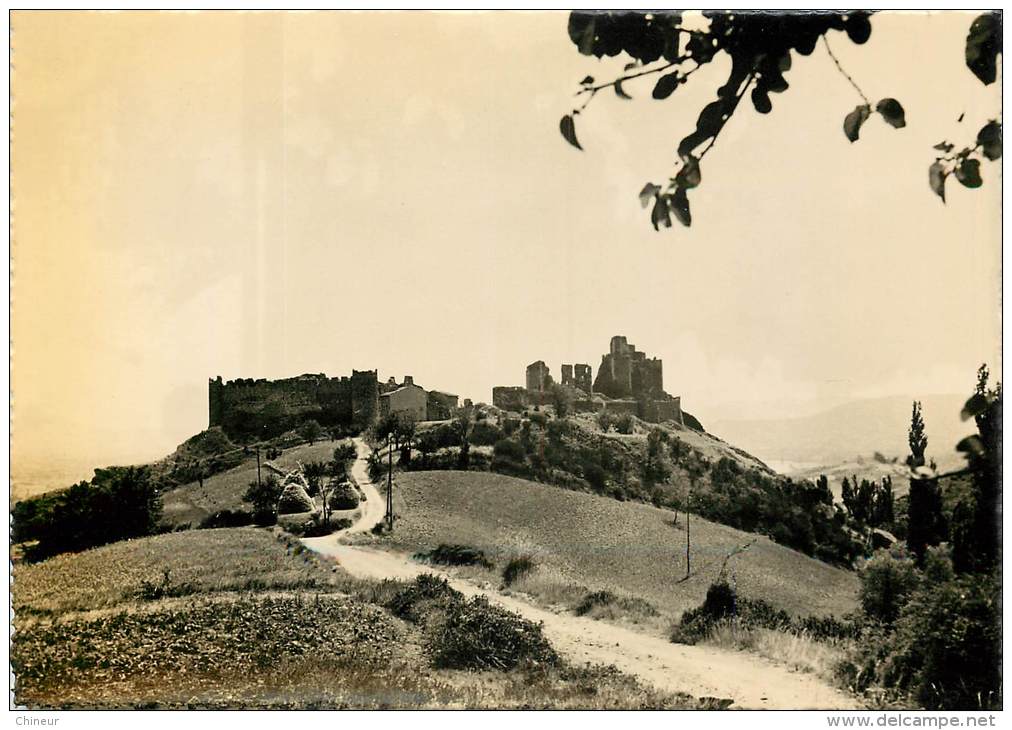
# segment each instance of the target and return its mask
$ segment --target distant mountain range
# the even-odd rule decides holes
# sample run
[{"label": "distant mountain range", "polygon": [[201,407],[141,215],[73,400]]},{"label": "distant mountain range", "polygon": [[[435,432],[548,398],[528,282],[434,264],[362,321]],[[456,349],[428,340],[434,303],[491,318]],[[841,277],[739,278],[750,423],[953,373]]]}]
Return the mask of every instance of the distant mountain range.
[{"label": "distant mountain range", "polygon": [[[909,452],[907,437],[914,397],[894,396],[853,401],[813,415],[797,418],[739,420],[727,419],[705,423],[708,431],[758,457],[782,473],[798,472],[805,468],[851,461],[860,456],[870,459],[876,451],[890,459],[896,456],[901,464]],[[940,467],[947,468],[963,461],[954,447],[962,437],[975,431],[973,421],[961,422],[959,414],[967,396],[955,395],[920,396],[929,443],[926,456],[935,458]]]}]

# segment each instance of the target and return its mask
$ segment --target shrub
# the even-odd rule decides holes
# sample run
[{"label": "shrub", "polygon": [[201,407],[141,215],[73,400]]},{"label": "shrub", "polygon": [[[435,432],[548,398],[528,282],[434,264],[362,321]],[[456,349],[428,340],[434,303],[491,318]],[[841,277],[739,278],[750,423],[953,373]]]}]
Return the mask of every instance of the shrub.
[{"label": "shrub", "polygon": [[227,510],[221,510],[205,517],[199,524],[199,529],[227,528],[247,526],[253,524],[253,513],[242,510]]},{"label": "shrub", "polygon": [[509,586],[516,582],[516,581],[532,572],[536,566],[534,559],[528,555],[524,555],[513,558],[509,561],[505,567],[502,574],[504,585]]},{"label": "shrub", "polygon": [[31,532],[39,543],[25,553],[30,560],[42,559],[62,552],[83,550],[116,541],[157,534],[162,512],[161,499],[146,467],[111,467],[97,470],[91,482],[82,482],[54,495],[47,495],[36,503],[29,525],[30,530],[19,530],[19,537],[24,538],[26,532]]},{"label": "shrub", "polygon": [[143,579],[136,595],[143,600],[157,600],[164,598],[185,596],[197,592],[195,584],[191,582],[177,583],[172,582],[170,569],[166,568],[162,572],[162,579],[160,583]]},{"label": "shrub", "polygon": [[611,592],[606,590],[587,593],[573,611],[579,616],[583,616],[593,613],[598,609],[607,608],[617,608],[625,611],[648,616],[655,616],[659,613],[650,603],[642,599],[617,596]]},{"label": "shrub", "polygon": [[344,440],[335,447],[333,454],[333,460],[338,463],[345,463],[353,461],[357,458],[357,449],[355,443],[350,440]]},{"label": "shrub", "polygon": [[628,435],[634,433],[634,418],[629,414],[625,413],[616,417],[613,423],[616,431],[621,434]]},{"label": "shrub", "polygon": [[384,604],[395,616],[416,623],[422,620],[426,611],[439,606],[445,607],[451,603],[462,600],[463,595],[451,587],[445,579],[428,573],[421,575],[394,594]]},{"label": "shrub", "polygon": [[277,520],[277,504],[282,492],[282,488],[276,476],[272,474],[263,479],[259,483],[255,481],[250,482],[247,489],[242,498],[246,502],[252,505],[254,523],[261,526],[267,526],[275,524]]},{"label": "shrub", "polygon": [[859,626],[851,621],[841,621],[832,617],[817,617],[811,616],[794,619],[786,612],[761,599],[754,599],[738,596],[734,588],[724,580],[719,580],[710,586],[703,604],[684,613],[678,625],[673,629],[671,640],[677,643],[694,643],[709,636],[717,625],[729,621],[735,621],[740,627],[748,629],[764,629],[799,634],[806,634],[815,639],[832,639],[853,637],[859,634]]},{"label": "shrub", "polygon": [[992,575],[965,575],[941,584],[924,584],[908,598],[892,628],[884,625],[869,625],[854,646],[853,655],[838,669],[842,680],[859,692],[877,687],[928,709],[974,710],[1002,708],[1000,585]]},{"label": "shrub", "polygon": [[504,436],[503,432],[495,425],[486,421],[476,421],[472,427],[469,437],[469,440],[472,445],[477,445],[492,446]]},{"label": "shrub", "polygon": [[595,492],[600,494],[605,491],[607,484],[607,474],[603,468],[599,465],[594,463],[589,463],[584,466],[583,471],[583,477]]},{"label": "shrub", "polygon": [[442,668],[507,671],[522,665],[555,665],[559,663],[559,657],[543,634],[541,625],[527,620],[516,614],[491,604],[485,596],[476,596],[466,601],[458,600],[452,601],[447,608],[445,619],[428,641],[427,646],[435,665]]},{"label": "shrub", "polygon": [[859,575],[861,581],[860,600],[864,615],[870,619],[890,624],[896,620],[902,608],[918,585],[919,579],[914,560],[901,548],[895,548],[893,552],[882,550],[878,551],[862,568]]},{"label": "shrub", "polygon": [[441,544],[436,548],[430,551],[417,553],[415,559],[443,565],[477,565],[489,569],[494,568],[493,564],[481,550],[461,545],[453,545]]}]

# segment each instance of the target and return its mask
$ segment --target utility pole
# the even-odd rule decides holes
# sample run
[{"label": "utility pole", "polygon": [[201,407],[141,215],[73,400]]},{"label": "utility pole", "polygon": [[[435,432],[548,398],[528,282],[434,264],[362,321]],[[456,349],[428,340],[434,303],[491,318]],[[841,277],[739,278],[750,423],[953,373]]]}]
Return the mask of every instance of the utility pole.
[{"label": "utility pole", "polygon": [[[688,579],[690,575],[690,555],[691,539],[690,534],[691,530],[690,523],[690,514],[687,508],[686,513],[686,579]],[[690,493],[690,500],[691,498],[691,491]]]},{"label": "utility pole", "polygon": [[388,455],[388,474],[387,497],[387,511],[388,529],[392,533],[394,520],[392,494],[392,453],[391,434],[388,433],[387,437]]}]

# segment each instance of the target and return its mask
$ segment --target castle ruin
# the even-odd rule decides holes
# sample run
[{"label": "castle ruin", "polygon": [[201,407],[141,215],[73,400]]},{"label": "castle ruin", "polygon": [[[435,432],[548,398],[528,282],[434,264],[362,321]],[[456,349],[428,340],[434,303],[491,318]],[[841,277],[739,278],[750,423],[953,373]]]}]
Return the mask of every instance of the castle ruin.
[{"label": "castle ruin", "polygon": [[[382,415],[403,410],[417,420],[441,420],[451,418],[457,409],[457,396],[449,393],[425,390],[414,384],[411,376],[405,376],[401,385],[392,379],[380,385],[376,370],[353,371],[350,376],[330,377],[324,374],[306,374],[281,380],[253,379],[238,379],[224,382],[220,376],[208,382],[208,427],[220,426],[231,439],[242,441],[273,438],[297,427],[308,420],[315,420],[326,428],[342,427],[357,431],[369,427]],[[404,399],[402,394],[417,391],[417,397]]]},{"label": "castle ruin", "polygon": [[670,395],[663,390],[663,368],[661,359],[648,357],[627,341],[626,336],[613,336],[610,343],[609,352],[603,355],[596,377],[591,381],[592,370],[589,364],[561,364],[561,382],[556,386],[547,365],[541,359],[526,367],[525,386],[498,386],[493,388],[493,405],[507,412],[519,412],[530,406],[540,406],[548,402],[545,393],[558,386],[569,396],[574,410],[588,412],[604,411],[633,414],[649,422],[673,421],[684,424],[679,398]]}]

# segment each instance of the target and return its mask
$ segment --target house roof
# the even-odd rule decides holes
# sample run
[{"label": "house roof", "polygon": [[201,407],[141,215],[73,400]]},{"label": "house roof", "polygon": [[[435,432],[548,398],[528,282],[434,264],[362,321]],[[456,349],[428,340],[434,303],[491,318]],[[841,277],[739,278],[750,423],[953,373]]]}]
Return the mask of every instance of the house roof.
[{"label": "house roof", "polygon": [[385,393],[381,393],[379,397],[388,397],[394,394],[410,389],[415,389],[425,391],[422,387],[415,384],[406,384],[400,386],[394,390],[389,391]]},{"label": "house roof", "polygon": [[455,398],[460,397],[456,394],[451,393],[444,391],[433,390],[428,392],[433,394],[451,397]]}]

